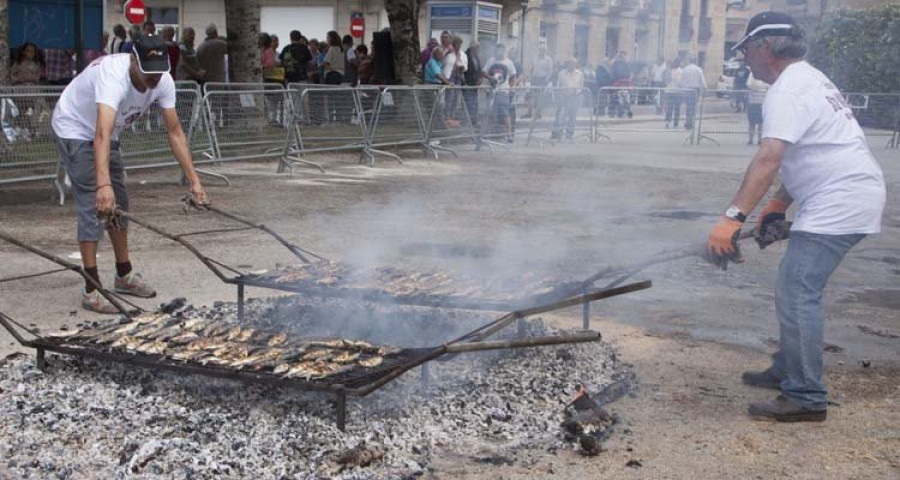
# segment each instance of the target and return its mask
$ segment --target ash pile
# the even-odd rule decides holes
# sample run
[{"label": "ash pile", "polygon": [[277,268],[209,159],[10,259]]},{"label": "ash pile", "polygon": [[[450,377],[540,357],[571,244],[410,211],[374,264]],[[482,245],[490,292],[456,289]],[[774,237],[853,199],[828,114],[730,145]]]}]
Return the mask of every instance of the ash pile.
[{"label": "ash pile", "polygon": [[[608,344],[599,342],[553,347],[471,353],[428,364],[430,381],[424,385],[418,368],[367,397],[348,402],[350,420],[344,433],[334,425],[332,397],[293,389],[190,376],[64,355],[48,355],[46,372],[39,371],[30,357],[16,356],[0,361],[0,478],[412,478],[428,475],[431,459],[449,453],[479,458],[500,456],[514,460],[527,457],[529,451],[570,450],[594,455],[615,422],[614,416],[586,410],[584,397],[574,403],[581,384],[590,392],[615,390],[626,373]],[[255,328],[280,329],[315,336],[341,335],[387,345],[428,346],[485,323],[488,314],[403,306],[353,304],[291,297],[248,303],[245,323]],[[165,306],[171,312],[236,323],[236,306],[226,302],[202,309],[176,303]],[[537,318],[522,324],[527,334],[553,334],[553,330]]]}]

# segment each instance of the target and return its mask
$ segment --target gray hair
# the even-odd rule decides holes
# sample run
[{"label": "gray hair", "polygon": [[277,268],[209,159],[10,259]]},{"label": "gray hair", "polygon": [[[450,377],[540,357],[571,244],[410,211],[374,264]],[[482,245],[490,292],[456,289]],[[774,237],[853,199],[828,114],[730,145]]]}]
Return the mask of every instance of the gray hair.
[{"label": "gray hair", "polygon": [[802,34],[795,36],[780,36],[768,37],[770,42],[772,54],[777,58],[799,59],[804,57],[807,51],[807,47]]},{"label": "gray hair", "polygon": [[205,32],[207,36],[211,37],[215,35],[217,36],[217,26],[213,23],[211,23],[206,27]]}]

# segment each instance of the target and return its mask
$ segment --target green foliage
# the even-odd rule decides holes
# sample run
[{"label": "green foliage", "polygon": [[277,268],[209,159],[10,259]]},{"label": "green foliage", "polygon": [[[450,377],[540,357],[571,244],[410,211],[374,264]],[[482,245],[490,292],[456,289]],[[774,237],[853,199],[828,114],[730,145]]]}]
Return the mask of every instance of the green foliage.
[{"label": "green foliage", "polygon": [[807,57],[810,62],[825,73],[841,90],[852,92],[900,92],[900,3],[864,10],[842,10],[827,14],[816,29]]}]

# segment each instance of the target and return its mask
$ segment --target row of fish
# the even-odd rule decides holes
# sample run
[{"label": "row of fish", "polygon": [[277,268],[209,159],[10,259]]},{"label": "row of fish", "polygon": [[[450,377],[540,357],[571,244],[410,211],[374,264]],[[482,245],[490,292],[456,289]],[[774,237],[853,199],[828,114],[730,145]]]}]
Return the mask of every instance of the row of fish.
[{"label": "row of fish", "polygon": [[293,265],[276,270],[258,272],[259,276],[280,284],[307,284],[326,287],[337,287],[351,289],[376,289],[395,296],[402,297],[429,295],[477,299],[478,298],[506,301],[535,296],[551,292],[558,282],[543,278],[528,278],[524,276],[513,278],[500,278],[476,279],[441,271],[414,272],[391,267],[384,267],[363,271],[354,271],[347,265],[332,261],[323,261],[314,263]]},{"label": "row of fish", "polygon": [[110,325],[54,334],[58,338],[63,337],[66,343],[87,343],[103,346],[114,350],[164,356],[174,360],[198,364],[227,367],[256,372],[270,372],[285,378],[321,379],[349,371],[357,367],[374,368],[383,364],[384,357],[398,352],[396,348],[375,346],[367,342],[342,339],[315,340],[289,337],[284,333],[244,327],[224,322],[197,318],[183,318],[161,313],[145,313],[125,323],[114,322]]}]

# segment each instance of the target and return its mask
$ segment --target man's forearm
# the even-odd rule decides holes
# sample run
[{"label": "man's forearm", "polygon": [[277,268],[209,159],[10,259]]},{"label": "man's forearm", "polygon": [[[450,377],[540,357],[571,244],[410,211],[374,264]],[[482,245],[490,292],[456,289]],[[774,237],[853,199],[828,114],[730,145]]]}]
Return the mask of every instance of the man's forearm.
[{"label": "man's forearm", "polygon": [[778,191],[774,194],[774,198],[776,198],[784,203],[789,206],[793,203],[793,199],[787,191],[784,185],[781,185]]},{"label": "man's forearm", "polygon": [[99,188],[104,185],[111,185],[111,180],[109,170],[109,161],[111,142],[109,136],[98,133],[95,137],[93,142],[94,150],[95,165],[96,187]]},{"label": "man's forearm", "polygon": [[182,169],[188,182],[192,186],[197,185],[199,181],[196,171],[194,167],[191,153],[187,141],[186,137],[183,132],[179,128],[179,131],[169,133],[168,138],[171,149]]},{"label": "man's forearm", "polygon": [[740,189],[733,199],[732,204],[738,207],[744,214],[749,215],[769,190],[778,172],[780,166],[781,156],[774,153],[763,147],[751,163],[745,175]]}]

